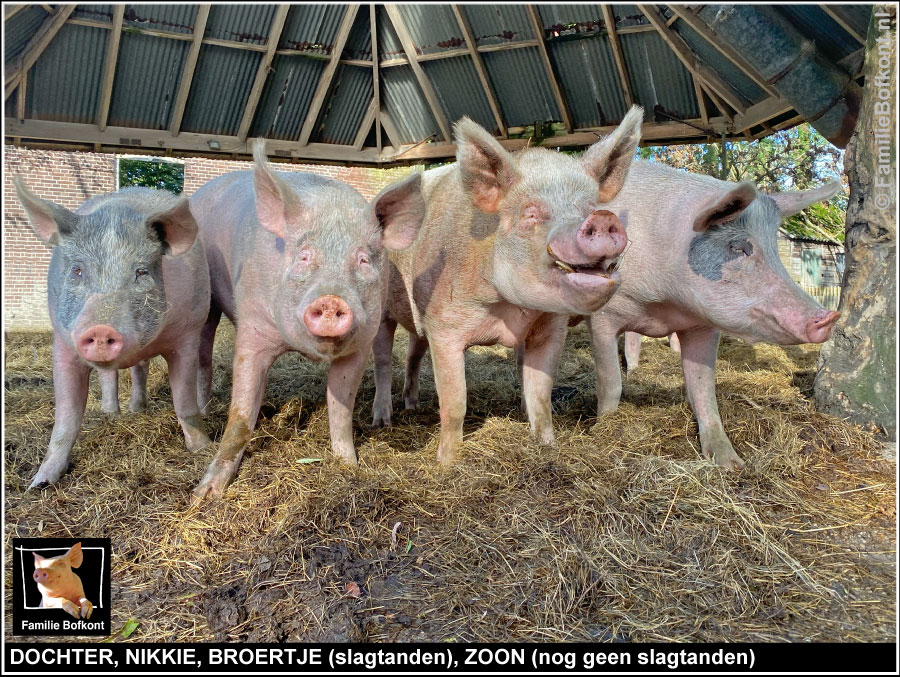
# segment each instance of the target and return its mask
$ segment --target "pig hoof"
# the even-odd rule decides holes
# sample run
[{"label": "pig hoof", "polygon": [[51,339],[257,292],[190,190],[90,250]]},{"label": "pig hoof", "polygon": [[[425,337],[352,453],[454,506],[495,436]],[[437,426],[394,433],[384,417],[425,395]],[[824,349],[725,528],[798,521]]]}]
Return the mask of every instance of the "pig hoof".
[{"label": "pig hoof", "polygon": [[116,406],[102,405],[101,408],[102,413],[108,416],[113,417],[117,416],[121,413],[118,404],[114,405]]},{"label": "pig hoof", "polygon": [[141,400],[137,401],[131,401],[129,405],[129,410],[133,413],[137,413],[141,412],[145,410],[147,406],[146,400]]},{"label": "pig hoof", "polygon": [[211,440],[204,434],[198,434],[196,435],[185,439],[187,449],[191,452],[195,452],[200,450],[211,444]]},{"label": "pig hoof", "polygon": [[731,447],[715,449],[711,454],[707,453],[707,457],[718,466],[726,470],[735,471],[739,470],[746,464]]},{"label": "pig hoof", "polygon": [[456,449],[448,450],[439,447],[437,455],[437,463],[443,466],[448,466],[454,463],[458,457]]},{"label": "pig hoof", "polygon": [[418,399],[406,399],[404,402],[404,409],[407,411],[418,411],[419,405]]},{"label": "pig hoof", "polygon": [[90,601],[86,599],[82,599],[80,607],[80,616],[85,619],[89,619],[92,613],[94,607]]},{"label": "pig hoof", "polygon": [[211,482],[203,481],[192,491],[191,504],[197,504],[207,500],[218,498],[222,496],[224,490],[224,486],[220,487]]},{"label": "pig hoof", "polygon": [[372,428],[390,427],[392,425],[391,416],[391,412],[377,411],[373,413]]},{"label": "pig hoof", "polygon": [[80,618],[80,608],[69,600],[64,600],[62,603],[62,608],[70,615],[77,619]]}]

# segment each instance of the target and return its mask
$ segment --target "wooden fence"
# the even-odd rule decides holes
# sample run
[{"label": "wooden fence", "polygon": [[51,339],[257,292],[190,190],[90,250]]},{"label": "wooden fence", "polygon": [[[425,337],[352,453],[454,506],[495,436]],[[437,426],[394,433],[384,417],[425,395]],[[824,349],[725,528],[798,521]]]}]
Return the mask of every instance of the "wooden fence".
[{"label": "wooden fence", "polygon": [[832,310],[836,310],[838,306],[840,298],[841,287],[836,285],[826,286],[810,286],[802,285],[803,290],[809,294],[827,309]]}]

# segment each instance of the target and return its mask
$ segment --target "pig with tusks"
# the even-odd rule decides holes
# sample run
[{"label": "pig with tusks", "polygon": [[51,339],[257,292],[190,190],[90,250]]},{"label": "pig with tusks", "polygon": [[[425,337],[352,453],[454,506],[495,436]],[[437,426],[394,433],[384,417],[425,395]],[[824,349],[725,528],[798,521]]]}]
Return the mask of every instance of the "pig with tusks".
[{"label": "pig with tusks", "polygon": [[75,618],[89,619],[93,611],[93,605],[85,596],[82,581],[72,570],[80,567],[83,561],[83,554],[80,542],[72,546],[64,555],[46,559],[34,551],[34,571],[32,577],[42,595],[41,608],[61,608]]},{"label": "pig with tusks", "polygon": [[197,360],[201,331],[208,314],[210,293],[208,269],[187,199],[164,191],[135,187],[91,198],[73,212],[33,194],[19,176],[15,182],[17,194],[38,237],[53,247],[48,273],[48,304],[53,333],[53,375],[56,411],[48,452],[29,488],[57,481],[66,469],[70,452],[81,427],[89,389],[91,368],[99,371],[103,394],[103,411],[118,411],[116,387],[118,369],[133,367],[132,411],[144,406],[147,359],[161,354],[167,361],[175,411],[189,450],[194,451],[208,444],[196,398]]},{"label": "pig with tusks", "polygon": [[195,500],[221,495],[235,474],[256,423],[265,388],[267,373],[275,358],[287,351],[296,351],[311,359],[331,363],[326,390],[332,452],[348,464],[357,464],[353,439],[352,416],[356,393],[378,328],[387,289],[387,250],[401,250],[414,240],[424,213],[419,172],[386,188],[369,205],[355,189],[341,182],[310,173],[273,172],[266,161],[263,141],[254,143],[254,170],[228,173],[204,185],[191,197],[191,207],[197,218],[211,273],[212,303],[200,353],[199,401],[205,406],[210,402],[212,353],[215,330],[223,312],[236,324],[233,366],[233,386],[227,424],[216,455],[194,493]]},{"label": "pig with tusks", "polygon": [[[702,452],[709,460],[729,469],[743,466],[723,428],[715,397],[715,363],[720,332],[752,342],[765,341],[780,344],[820,343],[828,339],[839,313],[825,309],[793,282],[778,257],[777,238],[780,221],[814,203],[829,199],[841,186],[835,181],[816,189],[768,194],[759,193],[751,182],[734,183],[685,172],[646,161],[635,161],[624,187],[610,204],[627,228],[631,244],[621,264],[623,283],[615,298],[590,318],[597,382],[598,416],[617,410],[622,388],[616,337],[626,331],[658,338],[674,333],[680,348],[687,396],[697,418]],[[630,370],[636,365],[640,348],[640,336],[626,334],[625,348]]]},{"label": "pig with tusks", "polygon": [[524,346],[524,396],[532,434],[542,444],[554,443],[550,394],[566,331],[567,314],[597,311],[621,284],[616,264],[627,243],[625,229],[613,213],[604,207],[622,187],[640,138],[642,110],[634,106],[614,132],[593,145],[580,159],[537,147],[512,154],[480,126],[465,117],[456,124],[457,163],[425,172],[423,181],[427,204],[426,220],[413,247],[391,256],[393,265],[388,308],[374,347],[376,383],[373,425],[388,425],[391,421],[391,351],[396,324],[401,324],[410,334],[404,397],[406,408],[415,408],[418,401],[418,373],[425,351],[430,347],[440,407],[441,432],[437,455],[439,463],[450,463],[458,456],[466,408],[465,349],[477,345]]}]

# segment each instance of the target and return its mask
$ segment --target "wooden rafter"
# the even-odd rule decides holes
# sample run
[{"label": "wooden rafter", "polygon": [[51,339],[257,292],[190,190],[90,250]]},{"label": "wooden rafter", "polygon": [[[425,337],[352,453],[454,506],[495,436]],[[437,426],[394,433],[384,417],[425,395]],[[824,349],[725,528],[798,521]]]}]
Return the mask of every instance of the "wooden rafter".
[{"label": "wooden rafter", "polygon": [[120,43],[125,5],[114,5],[111,27],[105,59],[101,93],[98,110],[98,128],[102,131],[106,128],[108,117]]},{"label": "wooden rafter", "polygon": [[8,4],[4,6],[4,20],[6,21],[19,12],[27,7],[27,5],[21,4]]},{"label": "wooden rafter", "polygon": [[373,98],[368,106],[360,126],[357,132],[353,146],[357,151],[362,149],[375,120],[376,114],[376,100]]},{"label": "wooden rafter", "polygon": [[664,18],[656,7],[652,5],[636,5],[656,29],[658,33],[691,74],[696,74],[706,84],[739,113],[743,113],[747,107],[744,103],[741,96],[712,69],[701,62],[701,61],[680,35],[667,25]]},{"label": "wooden rafter", "polygon": [[616,30],[615,23],[615,19],[610,5],[603,4],[601,7],[609,39],[626,103],[627,107],[631,107],[635,102],[628,73],[623,51]]},{"label": "wooden rafter", "polygon": [[750,107],[746,110],[744,114],[736,116],[734,122],[734,130],[737,132],[742,132],[756,126],[764,123],[793,109],[793,104],[781,97],[774,97],[765,100]]},{"label": "wooden rafter", "polygon": [[397,149],[402,145],[402,141],[400,135],[387,111],[382,108],[380,112],[383,127],[386,134],[391,145],[392,149]]},{"label": "wooden rafter", "polygon": [[708,111],[706,105],[704,93],[699,80],[696,75],[692,74],[692,80],[696,99],[703,124],[707,125],[709,121]]},{"label": "wooden rafter", "polygon": [[192,41],[191,45],[186,56],[178,91],[176,95],[169,130],[173,135],[177,135],[180,131],[184,113],[201,47],[211,6],[209,4],[199,5],[194,22]]},{"label": "wooden rafter", "polygon": [[246,139],[255,113],[273,60],[290,5],[278,5],[270,28],[266,46],[266,50],[260,62],[255,79],[250,91],[249,97],[244,109],[238,132],[238,137],[242,143]]},{"label": "wooden rafter", "polygon": [[832,5],[822,4],[818,6],[830,17],[837,23],[859,43],[865,46],[866,36],[858,31],[848,19],[844,13],[844,8],[839,5]]},{"label": "wooden rafter", "polygon": [[723,39],[701,19],[686,6],[670,5],[669,9],[709,43],[770,96],[779,96],[778,92],[774,89],[748,60]]},{"label": "wooden rafter", "polygon": [[467,17],[458,5],[454,4],[451,8],[461,31],[469,53],[473,62],[483,90],[490,107],[501,136],[506,137],[508,133],[506,124],[495,92],[488,77],[484,62],[477,48],[476,42]]},{"label": "wooden rafter", "polygon": [[28,80],[27,70],[22,76],[20,80],[17,93],[16,114],[17,119],[22,123],[25,119],[25,115]]},{"label": "wooden rafter", "polygon": [[700,80],[700,85],[703,90],[715,105],[723,116],[730,122],[734,122],[734,117],[729,106],[728,106],[708,84]]},{"label": "wooden rafter", "polygon": [[376,142],[376,150],[380,154],[383,146],[381,122],[380,81],[379,70],[379,57],[378,48],[376,7],[373,2],[369,7],[369,12],[372,62],[373,90],[373,95]]},{"label": "wooden rafter", "polygon": [[386,11],[408,60],[411,68],[423,93],[434,118],[437,123],[444,141],[449,142],[451,138],[450,127],[446,117],[441,107],[436,94],[420,63],[414,42],[396,5],[385,5]]},{"label": "wooden rafter", "polygon": [[320,78],[309,109],[305,118],[298,143],[301,147],[307,145],[333,79],[339,65],[340,58],[360,5],[349,5],[345,13],[333,46],[328,63]]},{"label": "wooden rafter", "polygon": [[41,55],[74,10],[76,5],[62,5],[57,13],[48,17],[25,47],[14,63],[13,67],[7,69],[5,80],[5,98],[8,98],[19,82],[23,73],[27,72],[34,64]]},{"label": "wooden rafter", "polygon": [[567,132],[571,132],[573,128],[571,116],[567,105],[558,82],[555,76],[543,36],[543,28],[537,8],[533,5],[526,5],[525,8],[530,20],[537,42],[537,47],[555,99],[564,123]]}]

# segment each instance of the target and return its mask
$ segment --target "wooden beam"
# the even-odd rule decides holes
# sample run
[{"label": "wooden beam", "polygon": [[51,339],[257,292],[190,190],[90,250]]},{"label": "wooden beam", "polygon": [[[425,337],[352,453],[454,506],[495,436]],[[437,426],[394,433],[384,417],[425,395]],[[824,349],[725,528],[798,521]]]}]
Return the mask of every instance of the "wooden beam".
[{"label": "wooden beam", "polygon": [[358,151],[362,149],[375,120],[376,114],[376,102],[374,96],[367,109],[357,133],[353,145],[354,149]]},{"label": "wooden beam", "polygon": [[[480,54],[536,47],[540,44],[537,40],[526,40],[510,43],[506,43],[476,46],[477,52]],[[441,60],[462,57],[470,55],[469,48],[460,48],[425,54],[417,54],[417,61],[420,63],[428,61]],[[380,67],[385,68],[398,66],[409,65],[409,60],[402,55],[381,61]]]},{"label": "wooden beam", "polygon": [[777,98],[773,97],[765,100],[748,108],[744,114],[736,116],[734,122],[734,128],[736,132],[742,132],[793,109],[793,104],[782,98]]},{"label": "wooden beam", "polygon": [[573,127],[571,116],[559,85],[556,79],[547,50],[543,34],[543,28],[538,11],[534,5],[526,5],[525,8],[530,20],[536,38],[538,42],[537,47],[555,99],[567,132],[571,132]]},{"label": "wooden beam", "polygon": [[669,5],[669,9],[709,43],[770,96],[776,97],[780,96],[776,89],[766,82],[765,79],[749,61],[711,28],[698,16],[692,12],[685,6]]},{"label": "wooden beam", "polygon": [[170,133],[177,136],[179,134],[184,113],[201,47],[203,43],[203,39],[211,5],[205,4],[198,6],[197,12],[194,22],[192,43],[186,56],[178,91],[176,96],[169,128]]},{"label": "wooden beam", "polygon": [[396,5],[385,5],[385,9],[402,46],[410,65],[428,104],[434,118],[437,123],[444,141],[449,142],[451,138],[450,126],[438,100],[437,96],[423,69],[419,63],[419,59],[414,42],[404,22]]},{"label": "wooden beam", "polygon": [[402,145],[401,137],[392,120],[386,111],[382,108],[380,112],[381,119],[384,130],[392,147],[397,148]]},{"label": "wooden beam", "polygon": [[507,126],[503,117],[497,97],[488,77],[482,57],[477,48],[476,41],[468,20],[459,5],[453,4],[451,8],[461,31],[471,58],[473,62],[483,90],[490,107],[501,136],[506,137],[508,133]]},{"label": "wooden beam", "polygon": [[25,109],[28,81],[28,75],[27,70],[22,76],[19,83],[16,106],[16,117],[22,123],[25,119]]},{"label": "wooden beam", "polygon": [[691,49],[680,35],[666,25],[665,21],[657,8],[652,5],[637,5],[638,9],[644,14],[670,48],[689,71],[696,75],[728,103],[733,109],[742,114],[747,108],[741,96],[712,69],[704,64]]},{"label": "wooden beam", "polygon": [[290,5],[278,5],[270,27],[266,50],[260,62],[254,82],[244,109],[238,132],[238,137],[242,142],[246,140],[254,116],[273,60]]},{"label": "wooden beam", "polygon": [[4,6],[4,21],[8,21],[9,19],[20,11],[26,8],[29,5],[21,4],[8,4]]},{"label": "wooden beam", "polygon": [[701,120],[704,125],[708,124],[709,119],[703,90],[697,76],[692,73],[692,80],[699,111],[701,116]]},{"label": "wooden beam", "polygon": [[855,29],[844,13],[844,9],[839,5],[832,5],[820,4],[819,7],[821,9],[858,42],[864,46],[866,42],[866,36]]},{"label": "wooden beam", "polygon": [[348,5],[337,34],[328,63],[320,78],[302,127],[298,143],[301,147],[307,145],[322,106],[324,102],[334,76],[339,65],[339,61],[360,5]]},{"label": "wooden beam", "polygon": [[113,13],[104,66],[104,72],[101,93],[98,110],[98,128],[102,131],[106,128],[117,62],[120,41],[122,33],[122,27],[125,5],[119,4],[113,6]]},{"label": "wooden beam", "polygon": [[381,118],[380,84],[379,69],[379,60],[377,30],[376,6],[373,2],[369,7],[370,33],[371,57],[373,84],[373,99],[375,110],[376,151],[380,154],[383,148]]},{"label": "wooden beam", "polygon": [[610,5],[603,4],[601,7],[606,27],[623,92],[625,96],[626,105],[629,109],[634,103],[634,98],[622,48],[617,33],[616,35],[615,19]]},{"label": "wooden beam", "polygon": [[5,98],[8,98],[17,85],[22,75],[30,69],[41,55],[70,15],[75,10],[75,5],[61,5],[58,12],[54,15],[48,17],[43,23],[15,61],[13,67],[7,69],[5,80]]}]

